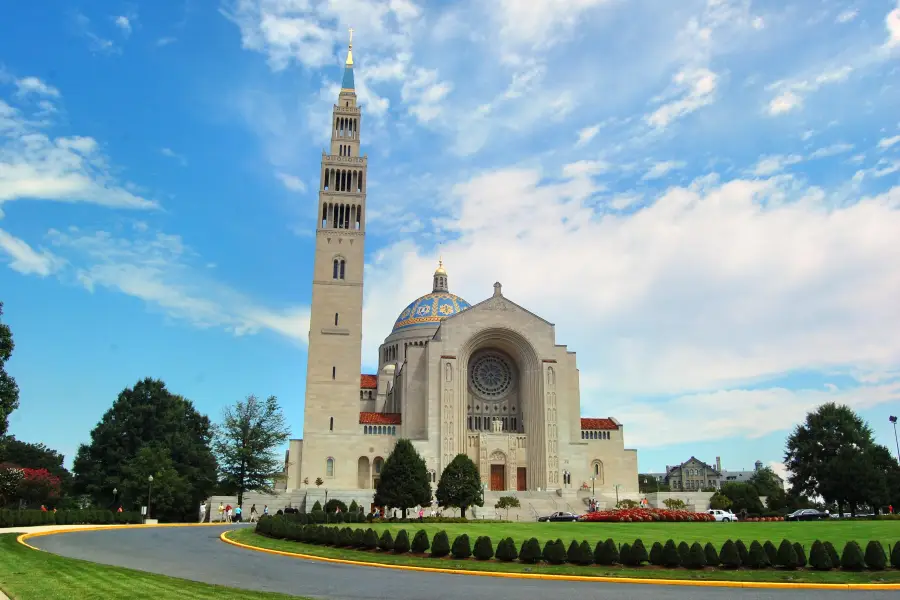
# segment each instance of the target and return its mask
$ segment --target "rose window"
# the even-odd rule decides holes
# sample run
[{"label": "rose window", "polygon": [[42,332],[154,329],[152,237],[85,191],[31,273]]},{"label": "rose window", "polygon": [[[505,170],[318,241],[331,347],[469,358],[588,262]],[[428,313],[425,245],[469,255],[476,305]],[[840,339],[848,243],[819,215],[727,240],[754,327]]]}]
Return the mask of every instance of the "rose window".
[{"label": "rose window", "polygon": [[471,368],[470,384],[474,391],[482,398],[488,400],[497,400],[503,398],[510,390],[513,384],[513,377],[511,365],[501,356],[494,354],[486,354],[477,358]]}]

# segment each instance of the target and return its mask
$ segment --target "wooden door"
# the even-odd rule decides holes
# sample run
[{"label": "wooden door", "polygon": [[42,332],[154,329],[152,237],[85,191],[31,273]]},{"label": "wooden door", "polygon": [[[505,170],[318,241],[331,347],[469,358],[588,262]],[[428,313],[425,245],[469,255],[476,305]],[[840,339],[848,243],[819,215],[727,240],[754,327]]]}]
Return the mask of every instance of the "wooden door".
[{"label": "wooden door", "polygon": [[527,487],[527,472],[526,467],[517,467],[517,491],[526,491]]},{"label": "wooden door", "polygon": [[491,472],[490,487],[491,491],[504,491],[506,487],[505,484],[505,465],[491,465]]}]

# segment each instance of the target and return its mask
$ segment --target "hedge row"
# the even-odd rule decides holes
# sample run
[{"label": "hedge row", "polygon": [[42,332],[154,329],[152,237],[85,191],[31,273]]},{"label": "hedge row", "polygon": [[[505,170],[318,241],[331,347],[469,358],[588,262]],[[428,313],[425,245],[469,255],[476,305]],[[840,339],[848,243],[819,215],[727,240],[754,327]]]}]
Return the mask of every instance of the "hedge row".
[{"label": "hedge row", "polygon": [[[284,518],[298,523],[302,525],[315,524],[370,523],[497,523],[503,521],[491,520],[470,520],[460,517],[425,517],[421,519],[415,518],[389,518],[381,519],[372,517],[361,512],[326,512],[322,510],[315,509],[309,513],[296,511],[289,512],[285,511],[283,515]],[[283,516],[276,513],[276,516]]]},{"label": "hedge row", "polygon": [[11,527],[20,527],[44,525],[93,524],[116,524],[141,523],[141,515],[137,512],[129,512],[115,513],[109,510],[60,510],[56,512],[51,511],[0,509],[0,528]]},{"label": "hedge row", "polygon": [[438,558],[448,556],[458,559],[488,560],[495,558],[500,561],[533,564],[543,561],[552,564],[642,566],[646,563],[663,567],[696,569],[708,567],[764,569],[770,567],[791,570],[802,568],[823,571],[839,568],[846,571],[883,570],[890,565],[900,570],[900,542],[892,546],[890,559],[879,541],[869,541],[864,551],[856,541],[847,542],[840,555],[830,542],[817,541],[812,545],[808,561],[804,546],[784,539],[778,547],[768,541],[762,544],[755,540],[748,546],[741,540],[727,540],[718,551],[711,543],[676,544],[671,538],[664,545],[656,541],[648,552],[641,539],[618,545],[611,539],[599,542],[592,548],[588,542],[574,540],[566,547],[561,539],[547,541],[542,547],[536,538],[529,539],[519,549],[512,538],[501,539],[495,548],[489,536],[478,536],[473,547],[468,534],[460,534],[451,544],[446,531],[439,531],[430,541],[426,531],[420,529],[411,540],[406,530],[400,530],[395,539],[387,529],[380,536],[371,528],[330,527],[313,524],[302,525],[298,521],[277,517],[263,517],[257,524],[256,531],[269,537],[322,545],[384,551],[399,554],[410,552],[424,554],[430,550],[430,556]]}]

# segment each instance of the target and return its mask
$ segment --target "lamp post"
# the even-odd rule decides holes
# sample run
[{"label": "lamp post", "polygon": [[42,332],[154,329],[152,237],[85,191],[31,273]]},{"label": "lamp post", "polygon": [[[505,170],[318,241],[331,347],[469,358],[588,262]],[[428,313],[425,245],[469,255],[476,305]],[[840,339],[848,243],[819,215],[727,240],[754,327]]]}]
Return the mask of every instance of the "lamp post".
[{"label": "lamp post", "polygon": [[152,487],[153,477],[151,474],[148,478],[148,494],[147,515],[146,519],[149,519],[151,515],[151,507]]},{"label": "lamp post", "polygon": [[118,491],[116,487],[114,487],[112,491],[113,495],[113,510],[117,509],[116,508],[117,498],[117,491]]},{"label": "lamp post", "polygon": [[897,445],[897,449],[898,461],[900,461],[900,442],[898,442],[897,429],[897,425],[898,417],[893,415],[889,416],[889,421],[893,424],[895,437],[895,444]]},{"label": "lamp post", "polygon": [[622,487],[621,484],[615,484],[616,498],[616,506],[618,506],[619,502],[619,488]]},{"label": "lamp post", "polygon": [[591,486],[592,493],[592,497],[595,496],[595,484],[596,476],[591,476],[592,488]]}]

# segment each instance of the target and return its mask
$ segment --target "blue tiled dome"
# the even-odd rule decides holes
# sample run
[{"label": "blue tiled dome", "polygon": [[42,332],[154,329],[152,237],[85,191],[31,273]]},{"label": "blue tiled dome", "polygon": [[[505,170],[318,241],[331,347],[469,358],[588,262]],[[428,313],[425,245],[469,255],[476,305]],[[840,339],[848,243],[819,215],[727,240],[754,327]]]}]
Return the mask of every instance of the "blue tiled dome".
[{"label": "blue tiled dome", "polygon": [[461,298],[449,292],[433,292],[419,298],[407,306],[401,313],[395,323],[392,332],[404,330],[423,325],[437,324],[445,318],[458,313],[471,307],[469,303]]}]

